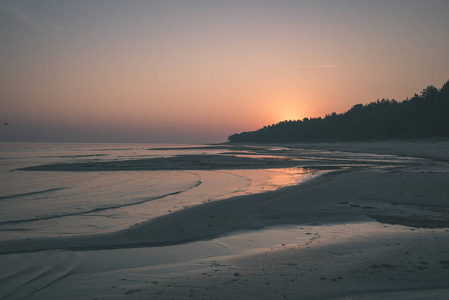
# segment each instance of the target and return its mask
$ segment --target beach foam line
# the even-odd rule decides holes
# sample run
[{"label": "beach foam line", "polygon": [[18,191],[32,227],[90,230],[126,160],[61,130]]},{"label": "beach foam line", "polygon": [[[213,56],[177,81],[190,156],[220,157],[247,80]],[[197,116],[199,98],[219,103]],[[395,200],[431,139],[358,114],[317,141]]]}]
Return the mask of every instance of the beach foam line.
[{"label": "beach foam line", "polygon": [[[59,191],[69,189],[68,187],[63,187],[61,188],[53,188],[37,191],[27,193],[23,193],[5,196],[0,196],[0,200],[3,200],[16,198],[29,196],[43,194]],[[0,223],[1,225],[1,221]]]}]

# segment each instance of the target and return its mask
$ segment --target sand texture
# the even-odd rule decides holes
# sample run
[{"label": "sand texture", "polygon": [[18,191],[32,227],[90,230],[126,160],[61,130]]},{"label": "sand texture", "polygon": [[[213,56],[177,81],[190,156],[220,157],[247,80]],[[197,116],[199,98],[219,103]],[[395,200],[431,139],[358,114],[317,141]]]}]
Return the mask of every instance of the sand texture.
[{"label": "sand texture", "polygon": [[[154,219],[124,231],[94,236],[0,241],[0,258],[7,268],[12,269],[15,263],[27,270],[45,268],[45,264],[34,267],[27,266],[19,259],[59,258],[67,271],[57,275],[50,282],[39,283],[44,275],[33,277],[25,285],[23,276],[3,276],[4,299],[48,299],[60,294],[69,299],[380,299],[449,299],[449,166],[447,162],[448,142],[435,143],[399,143],[304,145],[308,149],[316,148],[330,150],[362,152],[422,157],[395,163],[370,163],[368,167],[356,159],[350,167],[328,170],[299,185],[261,194],[242,196],[195,206]],[[109,268],[94,266],[101,260],[109,261]],[[48,263],[47,272],[54,270],[56,262]],[[149,253],[159,263],[147,262]],[[271,229],[275,237],[269,245]],[[141,256],[140,261],[127,261]],[[285,155],[291,148],[283,148]],[[171,251],[176,254],[166,256]]]}]

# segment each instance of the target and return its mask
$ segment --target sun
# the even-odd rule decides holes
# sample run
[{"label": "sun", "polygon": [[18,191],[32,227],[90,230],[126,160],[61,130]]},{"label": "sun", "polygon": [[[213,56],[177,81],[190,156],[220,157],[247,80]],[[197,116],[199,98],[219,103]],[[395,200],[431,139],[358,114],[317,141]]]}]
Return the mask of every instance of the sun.
[{"label": "sun", "polygon": [[287,121],[291,120],[292,121],[301,119],[301,115],[300,115],[298,107],[291,105],[289,106],[283,107],[279,109],[278,115],[278,119],[280,122],[283,121]]}]

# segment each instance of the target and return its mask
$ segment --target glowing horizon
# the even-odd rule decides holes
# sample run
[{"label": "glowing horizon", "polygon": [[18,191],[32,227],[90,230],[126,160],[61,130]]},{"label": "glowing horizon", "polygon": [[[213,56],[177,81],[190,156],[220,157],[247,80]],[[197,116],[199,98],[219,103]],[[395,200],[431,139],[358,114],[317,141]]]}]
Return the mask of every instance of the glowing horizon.
[{"label": "glowing horizon", "polygon": [[383,98],[403,100],[431,84],[439,88],[448,79],[449,61],[447,54],[449,22],[449,3],[445,1],[422,2],[401,0],[393,3],[334,1],[237,1],[146,1],[106,1],[88,2],[66,1],[0,1],[0,62],[2,66],[0,73],[0,118],[11,123],[0,130],[0,141],[64,141],[223,142],[230,134],[256,129],[285,120],[321,116],[333,112],[343,112],[355,104],[368,102]]}]

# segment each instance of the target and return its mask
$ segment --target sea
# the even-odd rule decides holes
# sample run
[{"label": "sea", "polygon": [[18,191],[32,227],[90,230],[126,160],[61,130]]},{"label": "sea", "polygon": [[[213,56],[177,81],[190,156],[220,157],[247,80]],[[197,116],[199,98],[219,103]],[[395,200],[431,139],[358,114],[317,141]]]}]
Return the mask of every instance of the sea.
[{"label": "sea", "polygon": [[[163,158],[186,154],[213,155],[230,155],[230,149],[205,145],[106,143],[0,143],[0,240],[97,234],[123,230],[164,215],[193,206],[237,196],[275,190],[283,187],[297,184],[313,176],[313,171],[297,168],[225,170],[213,170],[103,171],[24,171],[20,168],[50,164],[131,160],[140,159]],[[231,155],[238,155],[234,149]]]}]

